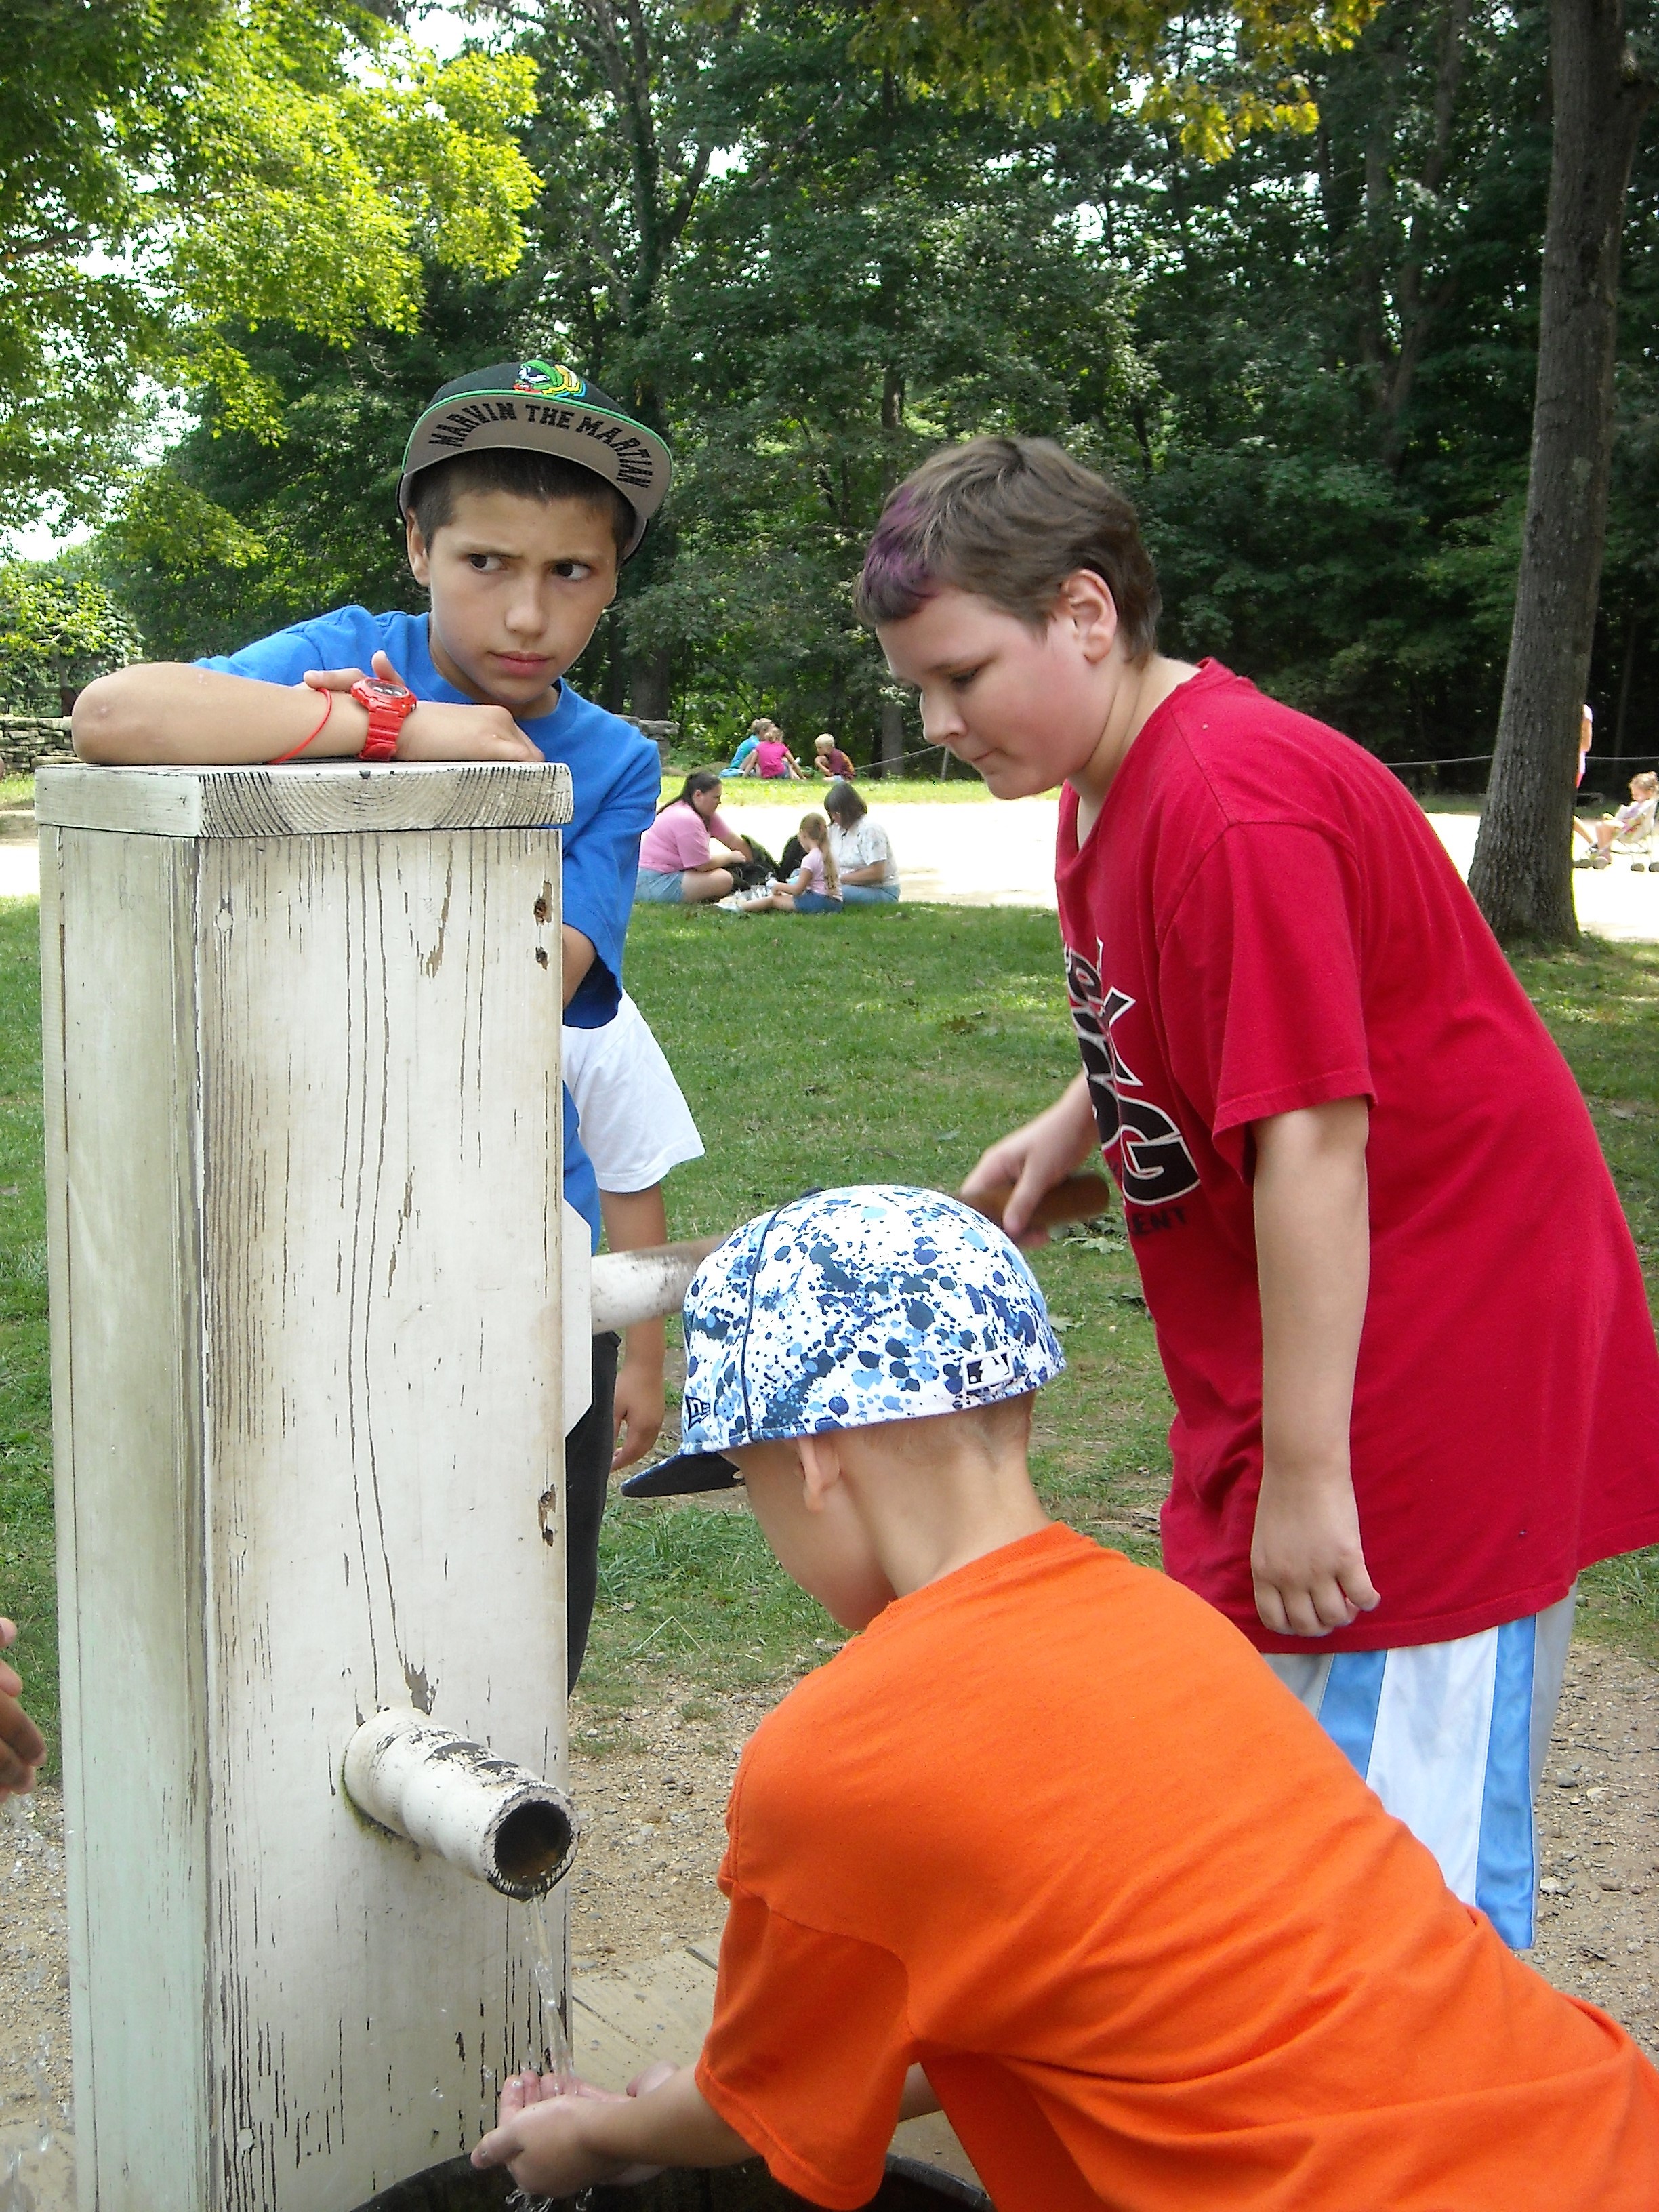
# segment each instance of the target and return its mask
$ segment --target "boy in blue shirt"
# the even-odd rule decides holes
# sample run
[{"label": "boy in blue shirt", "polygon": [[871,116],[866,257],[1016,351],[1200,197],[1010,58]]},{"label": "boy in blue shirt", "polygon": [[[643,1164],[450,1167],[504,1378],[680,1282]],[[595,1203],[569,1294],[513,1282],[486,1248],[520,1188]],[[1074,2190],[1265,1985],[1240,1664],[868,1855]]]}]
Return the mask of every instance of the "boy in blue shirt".
[{"label": "boy in blue shirt", "polygon": [[[660,438],[562,364],[500,362],[445,384],[413,427],[398,486],[410,570],[431,597],[427,616],[346,605],[200,664],[139,664],[97,680],[76,701],[73,737],[83,759],[112,763],[247,764],[344,759],[559,761],[570,769],[574,812],[562,836],[564,1021],[578,1028],[602,1027],[616,1015],[641,836],[653,817],[661,786],[658,749],[635,726],[578,696],[563,679],[614,595],[620,564],[636,550],[670,485],[672,458]],[[596,1339],[593,1405],[567,1444],[567,1490],[574,1504],[609,1477],[617,1340]],[[566,1093],[565,1193],[599,1241],[599,1195]],[[587,1623],[571,1621],[570,1649],[580,1652]]]}]

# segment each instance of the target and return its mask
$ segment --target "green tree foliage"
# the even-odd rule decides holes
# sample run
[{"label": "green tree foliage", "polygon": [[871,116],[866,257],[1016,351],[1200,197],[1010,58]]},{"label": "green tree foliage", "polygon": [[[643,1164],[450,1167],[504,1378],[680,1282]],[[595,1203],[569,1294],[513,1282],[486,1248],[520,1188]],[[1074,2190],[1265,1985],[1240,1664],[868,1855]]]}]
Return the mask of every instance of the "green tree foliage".
[{"label": "green tree foliage", "polygon": [[57,716],[62,710],[63,696],[109,670],[143,657],[143,643],[131,617],[108,588],[84,568],[80,556],[54,563],[12,563],[0,568],[0,706],[14,712]]},{"label": "green tree foliage", "polygon": [[471,54],[443,65],[349,0],[319,9],[289,0],[109,0],[90,9],[58,0],[0,0],[0,35],[8,40],[7,99],[0,104],[0,524],[23,521],[51,499],[71,519],[95,510],[143,425],[157,384],[210,392],[224,418],[269,441],[281,428],[277,387],[258,374],[233,331],[276,319],[298,333],[342,346],[369,325],[404,331],[419,321],[427,260],[501,277],[523,249],[519,221],[538,185],[514,137],[532,105],[534,65],[524,56]]},{"label": "green tree foliage", "polygon": [[[663,0],[552,0],[513,33],[538,70],[537,112],[523,150],[543,182],[518,268],[490,282],[428,264],[421,322],[343,349],[273,321],[234,337],[283,399],[284,442],[264,447],[210,394],[119,544],[132,600],[156,651],[210,651],[343,599],[416,605],[392,507],[406,427],[443,377],[506,352],[562,354],[665,428],[679,457],[676,495],[575,678],[611,704],[683,708],[714,745],[763,708],[799,735],[829,726],[869,751],[885,696],[880,657],[850,620],[850,580],[885,490],[929,445],[985,428],[1049,433],[1121,477],[1141,504],[1165,589],[1165,642],[1185,654],[1214,653],[1402,763],[1491,752],[1502,684],[1527,475],[1539,262],[1550,149],[1546,9],[1484,0],[1389,1],[1352,43],[1302,55],[1316,129],[1255,134],[1219,162],[1189,151],[1180,118],[968,106],[870,56],[868,9],[767,0],[744,11],[684,12]],[[1659,160],[1644,149],[1632,186],[1606,610],[1592,679],[1601,786],[1654,746],[1659,398]],[[1479,758],[1446,776],[1479,787]]]}]

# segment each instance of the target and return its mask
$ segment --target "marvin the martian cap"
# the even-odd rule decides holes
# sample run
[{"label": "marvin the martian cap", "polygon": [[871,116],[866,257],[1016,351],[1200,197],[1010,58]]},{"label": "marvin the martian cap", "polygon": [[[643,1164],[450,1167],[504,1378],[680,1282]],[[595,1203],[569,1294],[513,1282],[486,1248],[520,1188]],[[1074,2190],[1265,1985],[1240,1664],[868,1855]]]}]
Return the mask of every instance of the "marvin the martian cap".
[{"label": "marvin the martian cap", "polygon": [[669,449],[659,435],[631,416],[598,387],[562,363],[532,360],[501,362],[468,374],[441,386],[413,428],[404,455],[398,495],[399,512],[406,514],[413,479],[420,471],[459,454],[487,447],[511,447],[550,453],[590,470],[614,486],[634,511],[635,526],[622,557],[633,554],[669,489],[672,466]]}]

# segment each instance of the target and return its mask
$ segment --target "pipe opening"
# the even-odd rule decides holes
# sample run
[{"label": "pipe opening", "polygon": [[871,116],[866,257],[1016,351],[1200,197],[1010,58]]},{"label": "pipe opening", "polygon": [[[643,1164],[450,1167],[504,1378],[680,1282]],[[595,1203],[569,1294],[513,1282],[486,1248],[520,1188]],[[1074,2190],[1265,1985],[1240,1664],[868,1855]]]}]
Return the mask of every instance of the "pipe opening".
[{"label": "pipe opening", "polygon": [[571,1820],[558,1805],[544,1800],[533,1800],[515,1807],[506,1814],[494,1833],[492,1854],[500,1878],[498,1885],[517,1897],[528,1899],[550,1888],[565,1869],[574,1843]]}]

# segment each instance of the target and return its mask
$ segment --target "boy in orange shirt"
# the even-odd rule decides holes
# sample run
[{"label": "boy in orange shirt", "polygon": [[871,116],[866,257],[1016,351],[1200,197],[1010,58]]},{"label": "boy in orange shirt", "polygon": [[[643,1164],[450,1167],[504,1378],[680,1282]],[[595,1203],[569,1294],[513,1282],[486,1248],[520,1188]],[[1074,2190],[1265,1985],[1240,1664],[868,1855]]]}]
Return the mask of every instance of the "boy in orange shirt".
[{"label": "boy in orange shirt", "polygon": [[1191,2212],[1195,2206],[1299,2211],[1645,2212],[1659,2200],[1659,2076],[1607,2016],[1551,1989],[1445,1887],[1430,1853],[1380,1806],[1340,1750],[1220,1614],[1178,1585],[1047,1520],[1026,1471],[1031,1393],[1063,1364],[1036,1285],[1015,1248],[971,1209],[929,1192],[875,1186],[814,1194],[750,1222],[705,1263],[688,1291],[683,1455],[624,1486],[637,1496],[742,1482],[779,1562],[847,1626],[865,1632],[786,1698],[747,1746],[732,1793],[721,1886],[730,1899],[714,2022],[696,2068],[643,2076],[633,2097],[563,2096],[533,2075],[514,2081],[473,2160],[556,2197],[664,2165],[719,2166],[762,2154],[775,2179],[819,2205],[855,2208],[874,2194],[896,2122],[942,2106],[1002,2212]]}]

